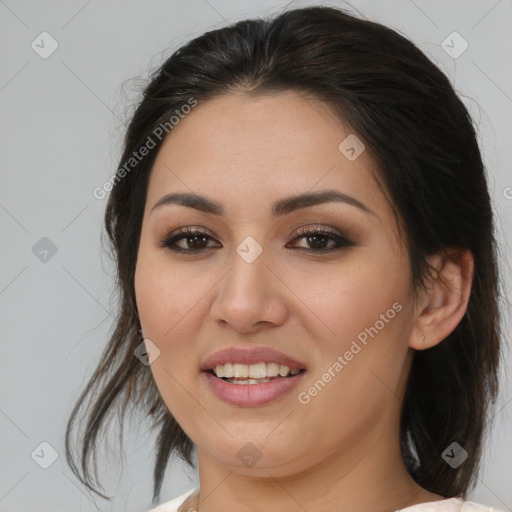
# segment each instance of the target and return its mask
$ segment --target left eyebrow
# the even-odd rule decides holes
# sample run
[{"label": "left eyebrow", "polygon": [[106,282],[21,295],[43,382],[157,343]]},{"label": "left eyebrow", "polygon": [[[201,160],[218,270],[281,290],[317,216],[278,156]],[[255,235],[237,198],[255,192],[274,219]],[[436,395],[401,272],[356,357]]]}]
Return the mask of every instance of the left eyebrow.
[{"label": "left eyebrow", "polygon": [[[307,193],[289,197],[278,201],[272,207],[272,212],[274,217],[285,215],[297,210],[329,202],[341,202],[355,207],[369,214],[376,215],[374,211],[355,198],[336,190],[327,190],[314,193]],[[206,197],[191,193],[170,193],[159,199],[152,208],[151,215],[155,209],[165,205],[176,204],[196,209],[208,213],[219,216],[224,216],[224,207],[219,203]]]}]

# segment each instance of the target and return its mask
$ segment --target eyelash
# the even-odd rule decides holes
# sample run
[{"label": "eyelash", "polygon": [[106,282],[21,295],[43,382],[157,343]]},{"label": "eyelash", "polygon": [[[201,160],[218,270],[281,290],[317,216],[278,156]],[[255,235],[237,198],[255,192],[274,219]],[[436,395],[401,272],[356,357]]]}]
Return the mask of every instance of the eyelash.
[{"label": "eyelash", "polygon": [[[299,251],[322,254],[337,251],[343,248],[349,247],[355,245],[345,237],[331,231],[328,231],[323,228],[315,228],[307,227],[298,230],[292,235],[295,237],[292,241],[308,237],[316,236],[327,237],[336,242],[335,246],[328,249],[319,249],[321,250],[302,248],[298,248]],[[170,234],[165,237],[159,245],[159,247],[168,249],[174,252],[181,253],[199,253],[208,249],[207,247],[193,250],[177,248],[175,244],[183,239],[191,238],[195,236],[213,238],[207,233],[199,229],[191,228],[179,228],[178,234]]]}]

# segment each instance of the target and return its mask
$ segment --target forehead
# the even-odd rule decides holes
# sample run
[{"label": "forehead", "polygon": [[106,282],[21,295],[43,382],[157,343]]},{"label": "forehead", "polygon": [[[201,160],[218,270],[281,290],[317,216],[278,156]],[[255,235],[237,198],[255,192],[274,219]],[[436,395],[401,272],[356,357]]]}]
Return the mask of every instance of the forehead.
[{"label": "forehead", "polygon": [[[148,192],[148,208],[163,195],[170,192],[189,192],[213,197],[227,203],[228,215],[231,203],[234,209],[262,209],[264,202],[273,203],[285,196],[326,189],[336,189],[376,208],[385,207],[383,194],[373,179],[372,160],[359,138],[335,114],[326,104],[300,93],[288,91],[254,96],[240,93],[221,96],[200,103],[175,126],[164,141],[153,166]],[[362,153],[354,159],[353,154],[345,152],[352,146]]]}]

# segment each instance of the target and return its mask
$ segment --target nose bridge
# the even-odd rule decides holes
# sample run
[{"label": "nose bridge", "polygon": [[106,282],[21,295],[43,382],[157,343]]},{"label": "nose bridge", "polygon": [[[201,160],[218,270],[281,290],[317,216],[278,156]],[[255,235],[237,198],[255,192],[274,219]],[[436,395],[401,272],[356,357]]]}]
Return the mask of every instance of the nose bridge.
[{"label": "nose bridge", "polygon": [[211,309],[212,318],[226,322],[236,329],[249,332],[260,322],[266,322],[274,324],[282,322],[286,315],[286,308],[284,304],[279,304],[279,299],[276,294],[277,290],[269,280],[276,279],[267,266],[271,266],[268,255],[263,249],[262,245],[252,236],[246,236],[235,248],[228,263],[230,270],[220,284],[220,288]]},{"label": "nose bridge", "polygon": [[253,298],[257,292],[256,288],[258,284],[262,285],[266,280],[266,275],[269,271],[266,267],[267,263],[267,255],[264,250],[262,245],[252,236],[246,236],[235,248],[232,258],[232,263],[233,267],[229,278],[230,282],[235,283],[237,288],[242,285],[242,291],[246,291],[245,286],[252,288],[252,294]]}]

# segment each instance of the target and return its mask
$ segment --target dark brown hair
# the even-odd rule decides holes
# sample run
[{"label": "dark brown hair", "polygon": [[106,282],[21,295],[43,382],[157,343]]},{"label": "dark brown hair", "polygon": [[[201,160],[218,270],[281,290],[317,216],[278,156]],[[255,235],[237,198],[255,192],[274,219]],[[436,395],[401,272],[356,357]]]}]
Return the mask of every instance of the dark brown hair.
[{"label": "dark brown hair", "polygon": [[[467,311],[456,329],[436,347],[415,352],[402,409],[400,435],[403,456],[412,477],[425,489],[449,497],[466,495],[477,476],[484,433],[488,425],[488,408],[497,399],[500,332],[498,270],[493,214],[483,165],[472,120],[446,76],[409,40],[381,24],[356,18],[339,9],[319,6],[285,11],[271,18],[244,20],[225,28],[208,32],[178,49],[152,76],[126,131],[121,168],[171,115],[193,99],[198,103],[235,90],[251,94],[295,90],[327,103],[364,142],[376,161],[376,176],[394,211],[409,252],[412,277],[416,291],[423,284],[428,268],[426,257],[450,246],[469,248],[475,260],[475,272]],[[134,356],[134,350],[141,342],[134,288],[134,275],[149,176],[161,139],[153,150],[116,181],[109,197],[104,220],[117,268],[116,284],[120,295],[120,312],[112,334],[97,367],[72,412],[66,431],[66,456],[73,471],[87,487],[105,498],[95,487],[89,470],[91,453],[97,466],[96,445],[108,418],[117,417],[122,430],[127,407],[151,421],[150,430],[157,430],[153,501],[157,501],[170,455],[175,453],[192,466],[191,454],[193,443],[171,415],[157,390],[150,369]],[[455,470],[440,455],[455,440],[468,452],[468,459]],[[78,416],[84,418],[79,455],[80,471],[75,463],[70,444],[71,432]]]}]

